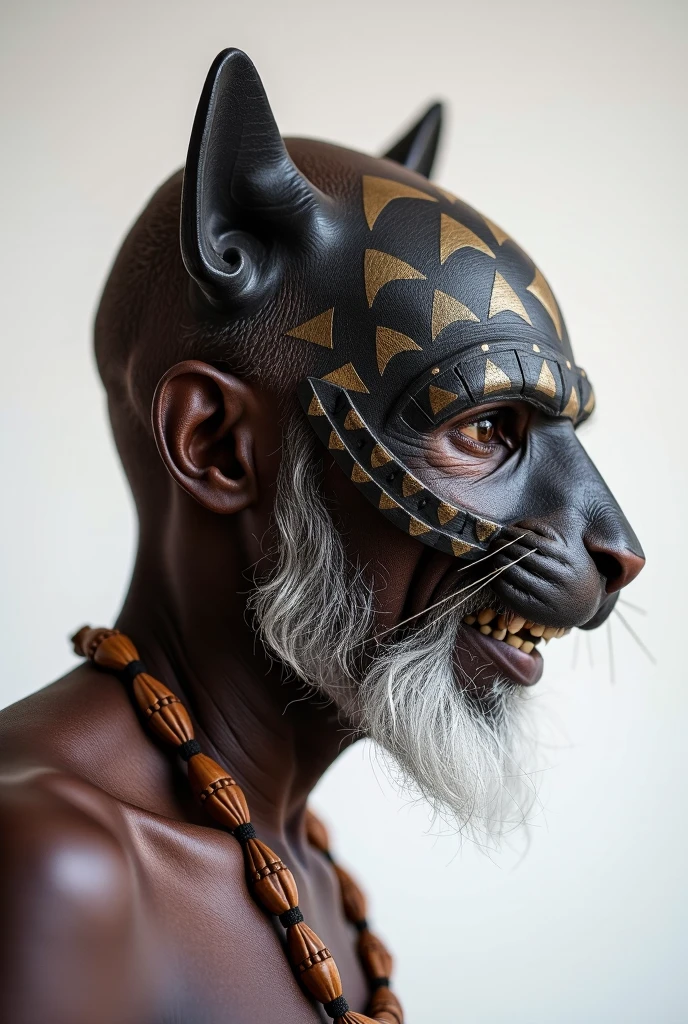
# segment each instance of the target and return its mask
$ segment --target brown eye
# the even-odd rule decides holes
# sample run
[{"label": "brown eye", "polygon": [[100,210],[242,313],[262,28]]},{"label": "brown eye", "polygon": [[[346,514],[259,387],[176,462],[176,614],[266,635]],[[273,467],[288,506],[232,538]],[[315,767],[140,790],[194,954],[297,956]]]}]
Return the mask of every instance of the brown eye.
[{"label": "brown eye", "polygon": [[483,443],[489,443],[493,439],[495,432],[495,426],[491,419],[481,419],[479,420],[463,424],[458,427],[460,433],[473,440]]}]

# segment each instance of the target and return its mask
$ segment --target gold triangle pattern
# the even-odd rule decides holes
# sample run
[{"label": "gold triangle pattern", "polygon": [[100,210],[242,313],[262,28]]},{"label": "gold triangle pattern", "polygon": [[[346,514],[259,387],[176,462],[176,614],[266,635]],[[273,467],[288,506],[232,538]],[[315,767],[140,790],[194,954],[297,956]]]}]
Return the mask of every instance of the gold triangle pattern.
[{"label": "gold triangle pattern", "polygon": [[577,417],[579,411],[580,405],[577,391],[575,387],[572,387],[568,402],[561,415],[573,419]]},{"label": "gold triangle pattern", "polygon": [[396,509],[401,507],[397,502],[384,492],[382,492],[380,498],[378,506],[381,509]]},{"label": "gold triangle pattern", "polygon": [[346,450],[345,446],[343,442],[335,430],[332,430],[329,437],[328,446],[329,449],[339,450],[344,451]]},{"label": "gold triangle pattern", "polygon": [[423,485],[411,475],[407,473],[404,476],[402,483],[402,493],[404,497],[408,497],[423,490]]},{"label": "gold triangle pattern", "polygon": [[405,185],[398,181],[364,174],[362,181],[363,187],[363,200],[364,212],[368,226],[371,231],[379,215],[391,201],[401,198],[409,198],[434,202],[438,202],[436,198],[410,186]]},{"label": "gold triangle pattern", "polygon": [[406,335],[388,328],[378,327],[376,331],[376,345],[377,363],[380,374],[382,374],[390,360],[399,353],[406,351],[422,351],[420,346]]},{"label": "gold triangle pattern", "polygon": [[365,483],[370,482],[372,478],[370,476],[358,463],[354,463],[351,474],[351,480],[357,483]]},{"label": "gold triangle pattern", "polygon": [[466,306],[451,296],[439,290],[435,290],[433,298],[431,335],[433,342],[441,331],[452,323],[459,321],[468,321],[479,322],[479,318]]},{"label": "gold triangle pattern", "polygon": [[561,315],[556,301],[547,281],[541,273],[539,269],[536,268],[534,279],[527,288],[527,291],[534,295],[543,306],[553,322],[558,337],[561,342],[562,339],[562,324]]},{"label": "gold triangle pattern", "polygon": [[383,446],[378,443],[373,447],[371,454],[371,466],[374,468],[378,468],[393,460],[392,457]]},{"label": "gold triangle pattern", "polygon": [[510,311],[516,314],[527,323],[532,326],[530,318],[517,294],[500,273],[496,271],[491,296],[488,318],[491,318],[502,312]]},{"label": "gold triangle pattern", "polygon": [[350,362],[324,376],[322,379],[338,385],[347,390],[364,393],[370,393],[355,369],[352,363]]},{"label": "gold triangle pattern", "polygon": [[462,248],[467,247],[474,248],[495,259],[495,253],[473,232],[467,227],[446,214],[441,214],[440,229],[440,261],[442,265],[454,252]]},{"label": "gold triangle pattern", "polygon": [[556,382],[551,370],[546,360],[543,361],[535,390],[542,392],[552,398],[556,396]]},{"label": "gold triangle pattern", "polygon": [[508,240],[510,236],[491,220],[483,215],[483,219],[500,247],[504,241]]},{"label": "gold triangle pattern", "polygon": [[455,556],[459,557],[465,554],[471,550],[472,545],[458,540],[452,539],[451,542],[452,551]]},{"label": "gold triangle pattern", "polygon": [[442,502],[437,509],[437,514],[439,522],[443,525],[452,520],[457,515],[459,510],[447,503]]},{"label": "gold triangle pattern", "polygon": [[425,276],[407,263],[391,255],[381,251],[367,248],[364,259],[364,273],[366,294],[369,306],[371,307],[380,289],[386,284],[396,280],[425,280]]},{"label": "gold triangle pattern", "polygon": [[409,534],[412,536],[416,536],[431,532],[431,528],[411,515],[409,525]]},{"label": "gold triangle pattern", "polygon": [[308,416],[321,416],[325,415],[325,411],[318,397],[314,395],[311,400],[308,410]]},{"label": "gold triangle pattern", "polygon": [[511,388],[512,382],[506,373],[488,358],[486,362],[484,384],[483,394],[488,394],[496,391],[500,391]]},{"label": "gold triangle pattern", "polygon": [[433,413],[435,415],[458,398],[457,394],[429,384],[428,393],[429,402]]},{"label": "gold triangle pattern", "polygon": [[591,388],[590,394],[582,410],[587,414],[591,413],[595,406],[595,397],[594,392]]},{"label": "gold triangle pattern", "polygon": [[475,527],[476,535],[481,542],[486,540],[498,529],[498,525],[489,521],[478,520]]},{"label": "gold triangle pattern", "polygon": [[344,426],[346,430],[355,430],[363,428],[365,425],[359,414],[354,409],[350,409],[344,421]]},{"label": "gold triangle pattern", "polygon": [[316,344],[329,349],[333,349],[333,322],[334,306],[326,311],[293,328],[285,333],[290,336]]}]

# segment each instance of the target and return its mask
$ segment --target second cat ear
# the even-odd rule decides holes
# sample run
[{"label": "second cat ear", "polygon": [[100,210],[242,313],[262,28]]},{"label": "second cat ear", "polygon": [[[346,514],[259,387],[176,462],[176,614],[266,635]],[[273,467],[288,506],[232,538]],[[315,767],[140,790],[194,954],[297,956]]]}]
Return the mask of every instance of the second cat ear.
[{"label": "second cat ear", "polygon": [[402,138],[397,142],[383,155],[387,158],[393,160],[412,170],[429,178],[431,174],[437,151],[441,133],[443,110],[441,103],[437,102],[430,106],[422,116]]}]

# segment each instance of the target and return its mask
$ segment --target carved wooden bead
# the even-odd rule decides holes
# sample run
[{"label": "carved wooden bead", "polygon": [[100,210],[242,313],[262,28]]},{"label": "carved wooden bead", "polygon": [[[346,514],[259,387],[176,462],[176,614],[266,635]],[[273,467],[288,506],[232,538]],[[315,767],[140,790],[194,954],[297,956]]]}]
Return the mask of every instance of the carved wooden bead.
[{"label": "carved wooden bead", "polygon": [[373,993],[368,1009],[370,1013],[377,1021],[384,1022],[384,1024],[403,1024],[403,1011],[400,1003],[395,994],[387,986],[382,986]]},{"label": "carved wooden bead", "polygon": [[133,693],[139,707],[146,717],[148,726],[164,741],[176,745],[180,744],[194,738],[194,732],[188,712],[177,696],[158,680],[146,673],[140,673],[135,678],[133,684]]},{"label": "carved wooden bead", "polygon": [[290,961],[297,972],[298,978],[313,996],[321,1003],[327,1003],[341,996],[342,990],[340,975],[330,952],[320,939],[304,922],[290,926],[287,930],[287,943]]},{"label": "carved wooden bead", "polygon": [[242,790],[225,770],[212,759],[202,754],[195,754],[188,760],[188,769],[189,781],[195,796],[214,819],[228,829],[234,829],[239,825],[248,823],[250,818],[246,800]]},{"label": "carved wooden bead", "polygon": [[355,924],[365,919],[366,915],[366,898],[355,881],[345,870],[338,865],[334,865],[334,869],[339,880],[343,910],[348,921]]},{"label": "carved wooden bead", "polygon": [[255,897],[268,912],[274,915],[279,915],[298,905],[298,893],[293,875],[278,856],[264,843],[256,839],[250,839],[243,845],[248,878]]},{"label": "carved wooden bead", "polygon": [[105,639],[116,635],[120,635],[118,630],[101,627],[97,627],[83,626],[72,638],[75,653],[83,657],[93,660],[95,652],[100,643]]},{"label": "carved wooden bead", "polygon": [[100,640],[95,648],[92,659],[96,664],[103,668],[119,671],[126,667],[131,662],[139,659],[138,651],[130,639],[116,631]]},{"label": "carved wooden bead", "polygon": [[329,838],[328,833],[324,825],[311,810],[307,807],[305,821],[307,838],[310,844],[315,848],[323,852],[329,851]]},{"label": "carved wooden bead", "polygon": [[366,928],[360,933],[358,943],[358,954],[365,973],[370,981],[381,977],[389,979],[393,968],[393,959],[380,939]]}]

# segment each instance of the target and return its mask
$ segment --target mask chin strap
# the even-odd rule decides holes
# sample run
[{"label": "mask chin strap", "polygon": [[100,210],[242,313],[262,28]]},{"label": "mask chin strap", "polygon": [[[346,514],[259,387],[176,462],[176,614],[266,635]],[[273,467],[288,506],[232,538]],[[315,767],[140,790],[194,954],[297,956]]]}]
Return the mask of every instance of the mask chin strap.
[{"label": "mask chin strap", "polygon": [[423,485],[376,437],[355,405],[349,392],[339,385],[317,378],[307,378],[299,388],[299,398],[313,429],[340,467],[372,504],[400,529],[429,546],[448,554],[471,560],[486,554],[488,544],[499,534],[503,527],[468,510],[446,502]]}]

